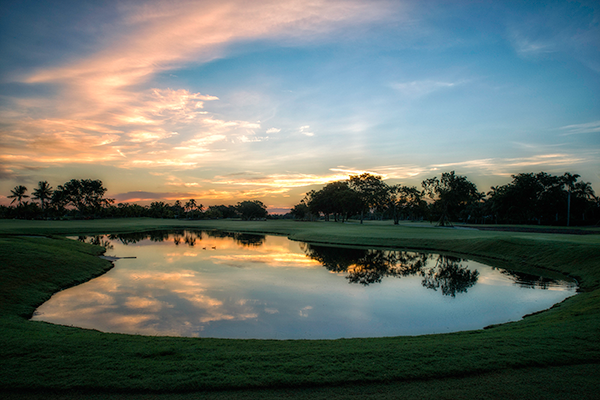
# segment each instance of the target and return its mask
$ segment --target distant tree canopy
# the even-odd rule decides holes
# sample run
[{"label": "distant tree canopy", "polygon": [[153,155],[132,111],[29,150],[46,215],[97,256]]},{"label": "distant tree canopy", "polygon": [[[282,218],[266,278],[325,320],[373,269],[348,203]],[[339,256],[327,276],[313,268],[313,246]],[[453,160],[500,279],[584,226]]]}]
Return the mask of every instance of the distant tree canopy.
[{"label": "distant tree canopy", "polygon": [[492,187],[487,195],[478,191],[477,186],[466,177],[451,171],[422,181],[422,190],[402,185],[388,185],[378,176],[367,174],[351,176],[348,180],[329,183],[320,190],[313,190],[307,193],[302,201],[290,210],[295,219],[313,220],[322,216],[328,222],[332,215],[334,221],[344,222],[353,217],[362,221],[366,215],[370,218],[391,218],[397,225],[401,219],[413,220],[427,218],[443,226],[456,222],[564,225],[585,225],[600,223],[600,203],[589,183],[578,181],[579,175],[567,173],[561,176],[554,176],[543,172],[512,175],[513,181],[505,185]]},{"label": "distant tree canopy", "polygon": [[512,175],[513,181],[505,185],[492,187],[487,196],[491,211],[498,223],[559,225],[584,224],[597,224],[599,216],[599,202],[590,184],[586,182],[577,182],[579,175],[566,173],[562,176],[555,176],[541,172],[536,174],[532,173],[523,173]]},{"label": "distant tree canopy", "polygon": [[440,215],[439,225],[444,226],[450,221],[456,221],[461,213],[469,206],[482,200],[485,195],[477,191],[476,185],[468,180],[466,176],[459,176],[453,170],[449,173],[442,173],[440,180],[436,177],[428,179],[422,182],[423,193],[427,195],[434,200],[435,213]]},{"label": "distant tree canopy", "polygon": [[251,201],[243,201],[237,204],[236,209],[239,214],[243,220],[248,220],[263,219],[268,216],[267,207],[262,202],[257,200]]}]

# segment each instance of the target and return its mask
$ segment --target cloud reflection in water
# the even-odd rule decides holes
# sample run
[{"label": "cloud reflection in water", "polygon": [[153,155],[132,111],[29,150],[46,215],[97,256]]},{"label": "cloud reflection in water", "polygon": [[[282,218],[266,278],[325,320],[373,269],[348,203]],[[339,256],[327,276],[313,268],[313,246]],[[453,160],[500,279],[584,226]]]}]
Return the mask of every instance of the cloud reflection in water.
[{"label": "cloud reflection in water", "polygon": [[112,332],[152,335],[219,337],[230,338],[326,338],[410,335],[482,328],[486,325],[519,319],[525,314],[546,308],[575,293],[575,286],[552,284],[553,291],[523,287],[513,275],[470,261],[446,256],[409,252],[324,247],[293,242],[284,237],[211,232],[178,231],[84,239],[106,244],[110,255],[136,257],[116,261],[116,266],[106,274],[82,285],[58,293],[38,309],[33,319]]}]

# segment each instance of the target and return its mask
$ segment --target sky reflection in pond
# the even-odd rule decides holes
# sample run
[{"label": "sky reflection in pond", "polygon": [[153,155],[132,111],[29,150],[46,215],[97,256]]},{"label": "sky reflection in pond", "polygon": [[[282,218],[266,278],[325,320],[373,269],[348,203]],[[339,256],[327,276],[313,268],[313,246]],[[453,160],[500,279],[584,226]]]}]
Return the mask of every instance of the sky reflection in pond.
[{"label": "sky reflection in pond", "polygon": [[487,325],[517,320],[526,314],[545,309],[576,293],[574,284],[513,274],[472,261],[430,253],[357,249],[320,246],[291,241],[284,237],[241,234],[237,233],[180,231],[80,239],[107,245],[107,255],[132,258],[117,260],[113,269],[104,275],[81,285],[58,293],[36,311],[32,319],[105,331],[136,334],[202,337],[278,339],[322,339],[430,334],[482,328]]}]

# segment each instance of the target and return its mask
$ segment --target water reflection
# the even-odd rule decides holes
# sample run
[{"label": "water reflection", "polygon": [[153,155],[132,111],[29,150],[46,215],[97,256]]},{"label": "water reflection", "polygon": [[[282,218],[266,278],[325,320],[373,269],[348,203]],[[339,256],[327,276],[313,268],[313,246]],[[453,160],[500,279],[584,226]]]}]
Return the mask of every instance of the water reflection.
[{"label": "water reflection", "polygon": [[398,278],[417,275],[423,278],[422,283],[423,287],[436,291],[440,289],[443,294],[453,297],[458,293],[464,293],[477,282],[479,272],[462,265],[462,259],[446,255],[435,255],[424,253],[401,251],[366,249],[338,248],[308,244],[302,244],[301,246],[308,257],[318,261],[329,270],[335,272],[347,272],[346,278],[351,283],[359,283],[365,286],[375,283],[380,283],[384,277],[394,277]]},{"label": "water reflection", "polygon": [[214,231],[207,231],[206,233],[208,237],[215,238],[230,238],[236,243],[244,247],[257,247],[261,246],[265,243],[266,237],[265,235],[254,234],[240,233],[236,232]]},{"label": "water reflection", "polygon": [[266,237],[265,235],[222,231],[215,230],[211,231],[166,230],[159,230],[159,231],[118,234],[83,236],[78,236],[77,240],[84,242],[109,248],[113,248],[110,241],[117,241],[125,245],[134,244],[145,240],[149,240],[153,242],[163,242],[172,240],[175,245],[183,243],[193,248],[202,238],[203,234],[210,238],[229,238],[239,245],[246,247],[258,247],[264,244]]},{"label": "water reflection", "polygon": [[110,249],[114,248],[110,240],[105,239],[104,235],[97,235],[93,236],[78,236],[77,239],[78,241],[95,245],[104,247],[108,249]]},{"label": "water reflection", "polygon": [[519,272],[514,272],[503,270],[499,270],[502,274],[506,276],[514,282],[515,284],[525,288],[546,289],[550,289],[564,285],[564,282],[559,282],[553,279]]},{"label": "water reflection", "polygon": [[538,290],[523,286],[523,276],[467,260],[445,255],[401,251],[329,247],[293,242],[283,237],[212,231],[207,232],[179,230],[135,234],[81,237],[76,239],[108,247],[106,254],[121,257],[137,257],[118,260],[108,273],[87,283],[58,293],[38,309],[33,319],[106,331],[138,334],[235,338],[272,338],[281,339],[392,336],[447,332],[481,328],[488,325],[519,319],[524,315],[547,308],[576,292],[574,287],[557,282],[546,285],[549,290]]}]

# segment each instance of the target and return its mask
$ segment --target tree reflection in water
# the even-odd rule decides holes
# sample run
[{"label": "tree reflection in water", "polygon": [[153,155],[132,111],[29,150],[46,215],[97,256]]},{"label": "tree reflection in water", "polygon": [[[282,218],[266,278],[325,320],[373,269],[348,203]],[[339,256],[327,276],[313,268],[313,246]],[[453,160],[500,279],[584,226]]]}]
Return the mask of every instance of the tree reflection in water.
[{"label": "tree reflection in water", "polygon": [[[444,295],[455,297],[457,293],[464,293],[477,282],[479,274],[477,270],[473,271],[461,265],[462,259],[445,255],[432,255],[425,253],[385,250],[330,247],[307,244],[301,246],[307,256],[319,262],[332,272],[348,272],[347,278],[350,283],[359,283],[366,286],[375,283],[380,283],[384,277],[423,276],[422,284],[425,288],[436,290],[440,289]],[[428,264],[435,258],[435,265],[429,268]]]},{"label": "tree reflection in water", "polygon": [[120,234],[101,235],[91,236],[79,236],[77,239],[82,242],[89,243],[102,246],[110,249],[113,248],[111,241],[118,241],[126,245],[135,244],[144,240],[150,240],[153,242],[161,242],[168,241],[172,239],[175,245],[179,246],[182,242],[191,247],[195,246],[197,241],[202,240],[203,233],[209,238],[230,238],[243,247],[258,247],[264,244],[266,239],[265,235],[232,232],[216,231],[212,231],[164,230],[159,231],[143,232]]},{"label": "tree reflection in water", "polygon": [[472,287],[477,281],[479,274],[477,270],[472,271],[460,264],[462,260],[459,258],[439,255],[434,267],[426,271],[421,271],[421,274],[424,278],[422,283],[425,288],[436,290],[440,287],[443,294],[455,297],[457,293],[466,293],[468,288]]},{"label": "tree reflection in water", "polygon": [[104,235],[95,235],[91,236],[78,236],[77,240],[84,243],[88,243],[93,245],[105,247],[107,249],[113,249],[114,247],[111,242],[110,240],[105,239]]},{"label": "tree reflection in water", "polygon": [[556,285],[558,282],[552,279],[534,275],[518,272],[509,271],[503,270],[499,270],[503,275],[507,275],[515,284],[522,287],[527,288],[547,289]]},{"label": "tree reflection in water", "polygon": [[214,231],[207,231],[205,232],[208,237],[221,238],[231,238],[238,244],[244,247],[257,247],[261,246],[265,243],[266,237],[265,235],[254,234],[240,233],[236,232]]}]

